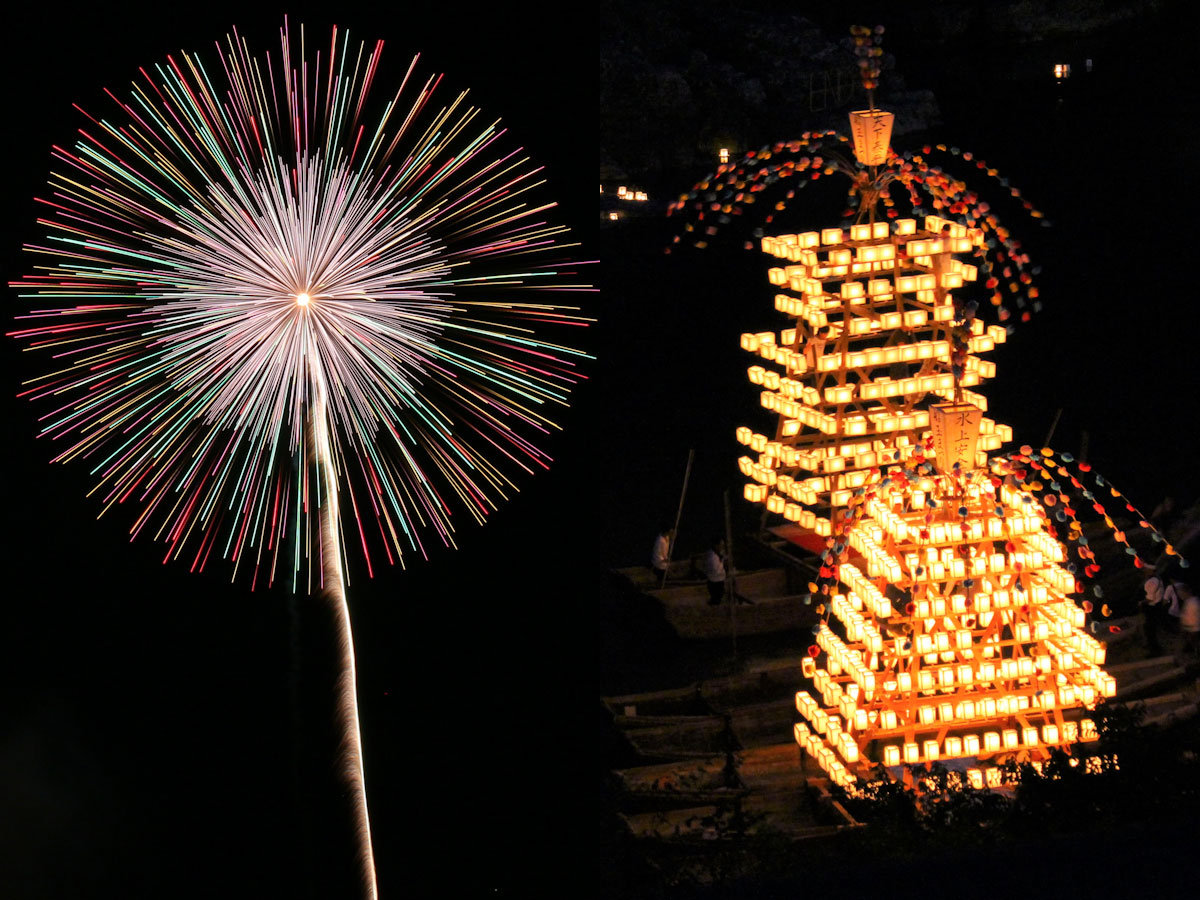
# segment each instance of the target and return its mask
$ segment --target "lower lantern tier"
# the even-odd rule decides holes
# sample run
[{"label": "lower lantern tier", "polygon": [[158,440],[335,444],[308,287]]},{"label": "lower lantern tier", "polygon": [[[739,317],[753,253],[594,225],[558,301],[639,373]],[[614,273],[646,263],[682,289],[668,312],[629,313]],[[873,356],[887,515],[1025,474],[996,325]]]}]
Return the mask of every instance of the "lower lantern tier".
[{"label": "lower lantern tier", "polygon": [[[1065,547],[1046,531],[1046,519],[1019,489],[977,472],[952,480],[929,478],[873,485],[861,498],[862,513],[843,538],[832,539],[827,618],[816,628],[816,639],[802,668],[812,687],[797,694],[796,703],[803,720],[795,726],[795,738],[838,784],[849,786],[876,766],[916,765],[956,759],[987,765],[1011,760],[1035,762],[1049,758],[1050,750],[1096,739],[1096,728],[1086,711],[1116,692],[1115,680],[1102,669],[1106,647],[1083,630],[1086,613],[1069,598],[1078,585],[1065,564]],[[973,767],[968,778],[981,786],[998,775]]]}]

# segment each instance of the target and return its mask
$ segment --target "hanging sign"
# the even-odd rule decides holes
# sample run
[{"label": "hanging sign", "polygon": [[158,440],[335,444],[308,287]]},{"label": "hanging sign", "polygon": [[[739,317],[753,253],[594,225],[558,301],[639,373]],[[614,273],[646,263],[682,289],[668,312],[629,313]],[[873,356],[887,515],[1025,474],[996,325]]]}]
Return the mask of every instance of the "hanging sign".
[{"label": "hanging sign", "polygon": [[940,403],[929,408],[937,469],[944,474],[952,473],[957,462],[960,472],[972,471],[976,466],[975,458],[983,410],[969,403]]},{"label": "hanging sign", "polygon": [[887,160],[894,118],[892,113],[879,110],[861,110],[851,112],[849,116],[856,160],[861,164],[871,166],[884,164]]}]

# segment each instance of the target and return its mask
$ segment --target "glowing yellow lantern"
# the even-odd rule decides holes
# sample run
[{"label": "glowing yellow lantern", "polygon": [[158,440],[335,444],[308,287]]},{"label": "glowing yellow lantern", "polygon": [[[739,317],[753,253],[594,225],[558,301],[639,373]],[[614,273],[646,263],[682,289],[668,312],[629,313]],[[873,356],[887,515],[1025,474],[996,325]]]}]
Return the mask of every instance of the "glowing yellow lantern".
[{"label": "glowing yellow lantern", "polygon": [[881,165],[887,161],[894,118],[893,113],[871,109],[850,112],[849,116],[855,156],[859,163],[870,166]]},{"label": "glowing yellow lantern", "polygon": [[982,411],[974,405],[965,403],[946,403],[933,406],[930,411],[930,419],[938,470],[944,473],[951,473],[957,463],[961,471],[974,470]]}]

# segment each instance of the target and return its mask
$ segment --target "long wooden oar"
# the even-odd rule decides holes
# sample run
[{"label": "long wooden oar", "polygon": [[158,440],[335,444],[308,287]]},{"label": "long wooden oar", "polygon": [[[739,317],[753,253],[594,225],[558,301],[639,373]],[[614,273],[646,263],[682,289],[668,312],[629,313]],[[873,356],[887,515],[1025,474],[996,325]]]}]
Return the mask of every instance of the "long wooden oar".
[{"label": "long wooden oar", "polygon": [[690,448],[678,506],[673,528],[674,538],[668,542],[667,565],[663,573],[660,588],[664,588],[668,577],[675,547],[678,541],[678,531],[691,473],[694,459],[695,450]]}]

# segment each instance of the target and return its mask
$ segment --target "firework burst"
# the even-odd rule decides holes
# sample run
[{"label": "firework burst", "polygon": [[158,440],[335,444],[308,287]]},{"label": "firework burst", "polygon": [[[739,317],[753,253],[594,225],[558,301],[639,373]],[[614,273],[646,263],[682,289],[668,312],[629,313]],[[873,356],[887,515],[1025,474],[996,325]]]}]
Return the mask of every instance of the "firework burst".
[{"label": "firework burst", "polygon": [[44,197],[48,241],[26,247],[37,256],[34,273],[12,286],[45,305],[24,315],[12,336],[53,357],[56,370],[29,382],[23,394],[49,405],[42,434],[60,444],[57,461],[87,460],[105,510],[127,503],[138,508],[130,533],[150,533],[167,544],[166,555],[201,569],[215,556],[251,573],[252,586],[290,570],[293,587],[322,591],[334,611],[342,664],[338,687],[343,776],[353,805],[365,896],[377,895],[362,765],[342,531],[355,535],[369,569],[380,552],[393,563],[433,538],[449,546],[460,518],[481,521],[522,477],[550,464],[539,443],[552,429],[586,358],[565,336],[588,321],[559,297],[591,288],[580,280],[564,230],[546,218],[553,204],[539,201],[540,171],[459,93],[440,109],[433,100],[441,76],[418,80],[415,59],[375,119],[367,97],[379,69],[382,41],[370,49],[337,32],[309,61],[301,28],[298,56],[286,21],[278,55],[255,56],[235,30],[219,47],[219,69],[188,53],[141,73],[109,118],[89,115],[73,148],[53,148],[58,165]]},{"label": "firework burst", "polygon": [[284,24],[279,55],[254,56],[236,30],[219,46],[219,68],[189,53],[141,72],[109,117],[90,115],[73,148],[54,147],[57,165],[44,198],[49,240],[27,248],[37,256],[34,273],[13,285],[45,306],[24,315],[14,336],[53,355],[57,369],[28,383],[25,395],[52,402],[42,434],[61,445],[56,460],[87,459],[105,510],[123,502],[139,507],[131,533],[151,533],[196,570],[223,556],[258,583],[284,572],[306,573],[310,590],[320,578],[318,510],[324,488],[303,435],[321,384],[328,383],[329,452],[348,525],[370,568],[378,556],[400,563],[408,551],[425,555],[429,539],[450,546],[459,520],[482,520],[523,476],[550,463],[539,447],[579,379],[583,355],[566,335],[586,321],[560,298],[585,289],[560,228],[545,219],[552,204],[537,201],[540,171],[459,93],[441,108],[433,101],[441,76],[418,79],[415,59],[376,119],[367,98],[379,68],[382,41],[369,48],[338,32],[308,62],[303,41]]}]

